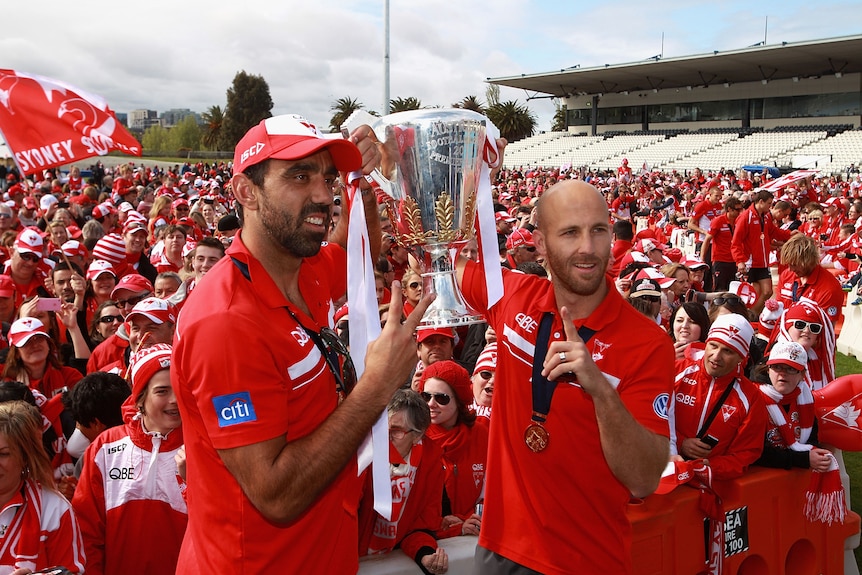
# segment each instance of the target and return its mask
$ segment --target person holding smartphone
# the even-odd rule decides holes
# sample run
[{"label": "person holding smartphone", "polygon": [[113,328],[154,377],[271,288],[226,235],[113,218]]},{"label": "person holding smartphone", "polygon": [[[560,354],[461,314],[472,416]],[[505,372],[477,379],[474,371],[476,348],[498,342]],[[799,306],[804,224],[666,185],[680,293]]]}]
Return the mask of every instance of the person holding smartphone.
[{"label": "person holding smartphone", "polygon": [[749,466],[761,456],[767,424],[767,416],[764,401],[758,387],[746,378],[743,372],[754,330],[747,318],[737,314],[726,314],[718,317],[709,329],[704,352],[697,359],[690,357],[677,361],[674,389],[668,408],[668,418],[671,429],[671,460],[702,460],[711,468],[714,479],[732,479],[741,476]]}]

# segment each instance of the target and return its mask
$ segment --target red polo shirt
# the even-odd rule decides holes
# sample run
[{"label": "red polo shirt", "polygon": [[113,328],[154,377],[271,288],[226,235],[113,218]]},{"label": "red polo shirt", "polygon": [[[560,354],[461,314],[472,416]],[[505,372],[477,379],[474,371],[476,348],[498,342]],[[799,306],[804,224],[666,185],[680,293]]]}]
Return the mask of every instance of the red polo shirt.
[{"label": "red polo shirt", "polygon": [[[545,426],[551,437],[546,450],[535,454],[525,445],[524,431],[531,422],[532,403],[531,378],[538,327],[544,312],[555,312],[550,339],[563,340],[565,336],[550,280],[503,270],[505,297],[488,311],[481,266],[469,261],[464,277],[463,292],[468,302],[477,310],[487,310],[488,321],[498,335],[497,379],[490,432],[484,512],[479,545],[541,573],[561,575],[575,573],[622,574],[631,572],[630,527],[625,510],[631,494],[612,474],[603,454],[592,400],[578,385],[558,383]],[[656,324],[629,306],[608,280],[608,294],[598,308],[582,323],[597,332],[586,344],[597,366],[616,389],[626,407],[643,426],[666,437],[669,433],[666,409],[674,375],[673,350],[669,337]]]},{"label": "red polo shirt", "polygon": [[[217,263],[189,296],[178,319],[171,376],[182,416],[188,464],[188,497],[189,521],[177,573],[355,573],[358,567],[356,514],[359,488],[355,461],[351,462],[306,511],[291,523],[277,524],[266,520],[247,498],[216,452],[285,436],[289,442],[304,437],[319,427],[337,406],[336,384],[322,354],[285,308],[290,305],[263,267],[247,250],[238,234],[224,259]],[[319,332],[320,326],[330,326],[334,311],[332,302],[346,291],[346,255],[340,247],[326,244],[318,255],[303,260],[298,285],[311,313],[310,318],[297,309],[292,310],[306,327]],[[246,265],[250,279],[246,279],[232,258]]]}]

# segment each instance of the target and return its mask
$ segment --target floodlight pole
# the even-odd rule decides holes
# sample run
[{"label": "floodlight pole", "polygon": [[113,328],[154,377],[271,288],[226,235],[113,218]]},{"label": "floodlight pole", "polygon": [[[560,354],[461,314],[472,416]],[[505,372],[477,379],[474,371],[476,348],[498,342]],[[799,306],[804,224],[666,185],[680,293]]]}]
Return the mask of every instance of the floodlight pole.
[{"label": "floodlight pole", "polygon": [[390,15],[389,4],[390,0],[384,0],[384,93],[383,95],[384,99],[382,107],[382,114],[385,115],[389,114],[390,108]]}]

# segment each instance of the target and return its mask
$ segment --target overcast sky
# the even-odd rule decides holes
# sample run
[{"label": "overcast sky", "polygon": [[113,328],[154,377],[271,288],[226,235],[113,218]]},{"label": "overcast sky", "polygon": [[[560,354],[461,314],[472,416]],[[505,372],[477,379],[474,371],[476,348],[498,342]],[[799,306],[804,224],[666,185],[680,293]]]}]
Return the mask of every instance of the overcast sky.
[{"label": "overcast sky", "polygon": [[[59,79],[105,97],[116,113],[141,108],[161,111],[185,107],[201,113],[213,105],[225,106],[226,92],[238,70],[263,76],[270,86],[275,113],[301,113],[317,125],[328,126],[333,101],[349,95],[377,112],[382,109],[384,25],[382,0],[297,0],[230,2],[188,0],[98,1],[31,0],[10,2],[4,9],[5,30],[0,38],[0,67]],[[391,0],[391,98],[415,96],[425,105],[449,105],[471,94],[485,99],[486,78],[642,60],[663,52],[665,58],[745,47],[763,40],[765,21],[768,16],[767,44],[862,34],[862,2],[775,0],[760,2],[726,0],[720,3],[692,0],[581,2],[542,0]],[[550,99],[528,99],[523,91],[503,88],[501,97],[526,102],[539,118],[539,130],[549,130],[554,108]]]}]

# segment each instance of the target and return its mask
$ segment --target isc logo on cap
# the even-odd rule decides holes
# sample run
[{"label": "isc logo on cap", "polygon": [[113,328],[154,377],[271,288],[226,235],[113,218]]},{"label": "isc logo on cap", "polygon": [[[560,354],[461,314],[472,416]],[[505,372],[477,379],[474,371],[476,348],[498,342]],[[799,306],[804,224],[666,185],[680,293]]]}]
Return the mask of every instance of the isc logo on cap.
[{"label": "isc logo on cap", "polygon": [[241,154],[241,162],[245,162],[248,158],[257,154],[265,147],[265,143],[258,142],[252,146]]},{"label": "isc logo on cap", "polygon": [[256,421],[257,417],[251,400],[249,392],[239,392],[231,394],[214,397],[212,400],[217,416],[219,427],[226,427],[243,423]]}]

